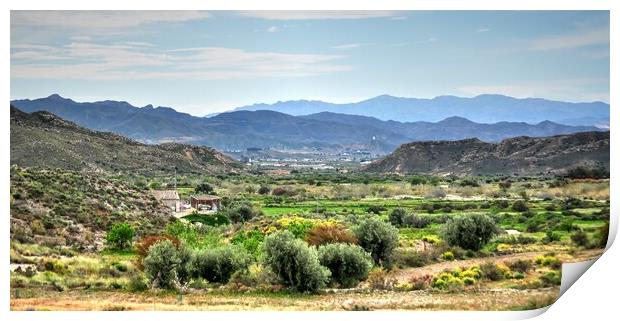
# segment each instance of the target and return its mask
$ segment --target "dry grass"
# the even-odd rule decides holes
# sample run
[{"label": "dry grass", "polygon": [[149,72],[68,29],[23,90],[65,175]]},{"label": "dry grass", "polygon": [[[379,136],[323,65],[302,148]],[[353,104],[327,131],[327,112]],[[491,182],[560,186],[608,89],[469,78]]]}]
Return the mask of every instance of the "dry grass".
[{"label": "dry grass", "polygon": [[191,293],[184,296],[183,302],[179,303],[177,296],[173,293],[159,294],[155,293],[133,294],[121,292],[98,292],[70,291],[61,293],[40,291],[35,298],[11,298],[11,310],[76,310],[80,311],[123,310],[214,310],[219,311],[242,310],[290,310],[294,311],[325,310],[502,310],[508,310],[521,306],[526,306],[533,301],[542,301],[558,296],[558,287],[534,290],[501,289],[468,291],[460,293],[449,293],[434,291],[393,292],[383,291],[360,293],[349,293],[343,292],[320,295],[298,295],[290,296],[247,293],[243,294],[211,293]]}]

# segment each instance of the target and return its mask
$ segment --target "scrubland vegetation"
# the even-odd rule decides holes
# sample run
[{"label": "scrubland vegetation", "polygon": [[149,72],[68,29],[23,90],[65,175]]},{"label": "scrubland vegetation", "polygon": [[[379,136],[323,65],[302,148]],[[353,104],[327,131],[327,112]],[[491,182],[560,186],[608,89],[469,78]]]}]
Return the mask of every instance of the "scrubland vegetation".
[{"label": "scrubland vegetation", "polygon": [[[212,215],[193,214],[179,220],[172,219],[147,222],[154,208],[161,209],[147,196],[149,189],[165,187],[167,179],[123,176],[91,178],[87,175],[70,172],[13,168],[11,174],[12,221],[11,262],[11,304],[13,309],[87,309],[110,310],[147,309],[308,309],[312,310],[437,309],[527,309],[553,303],[559,288],[562,262],[583,260],[600,254],[606,242],[609,217],[609,183],[607,179],[556,177],[436,177],[297,172],[284,176],[223,175],[211,177],[183,177],[178,181],[181,197],[206,190],[222,197],[222,210]],[[43,242],[45,238],[67,235],[75,229],[93,233],[63,244]],[[83,305],[58,304],[72,300],[81,295]]]}]

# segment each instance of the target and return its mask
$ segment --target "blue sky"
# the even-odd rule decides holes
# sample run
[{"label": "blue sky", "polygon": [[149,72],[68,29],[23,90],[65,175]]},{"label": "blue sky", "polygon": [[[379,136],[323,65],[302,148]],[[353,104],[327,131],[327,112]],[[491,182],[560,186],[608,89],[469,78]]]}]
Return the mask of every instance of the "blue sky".
[{"label": "blue sky", "polygon": [[39,98],[55,93],[81,101],[124,100],[138,106],[149,104],[172,107],[196,115],[203,115],[253,103],[270,103],[282,100],[313,99],[334,102],[354,102],[385,94],[398,96],[430,98],[441,95],[473,96],[485,93],[497,93],[520,97],[538,97],[569,101],[609,101],[609,14],[605,11],[363,11],[328,12],[290,11],[213,11],[207,12],[185,11],[11,11],[11,98]]}]

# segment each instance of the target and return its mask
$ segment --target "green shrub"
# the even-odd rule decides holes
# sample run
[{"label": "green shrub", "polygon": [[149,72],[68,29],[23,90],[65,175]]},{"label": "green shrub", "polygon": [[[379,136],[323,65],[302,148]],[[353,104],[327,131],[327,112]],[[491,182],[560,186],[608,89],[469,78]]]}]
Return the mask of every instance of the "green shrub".
[{"label": "green shrub", "polygon": [[44,265],[45,272],[46,271],[54,272],[55,273],[61,275],[67,272],[67,266],[61,262],[56,260],[46,260],[43,265]]},{"label": "green shrub", "polygon": [[271,190],[270,190],[269,186],[265,185],[261,185],[259,189],[258,190],[258,194],[262,195],[266,195],[270,193]]},{"label": "green shrub", "polygon": [[465,285],[472,285],[477,281],[474,278],[470,277],[466,277],[462,278],[462,280]]},{"label": "green shrub", "polygon": [[427,183],[427,179],[426,178],[422,176],[414,175],[409,180],[410,184],[413,186],[418,185],[422,185]]},{"label": "green shrub", "polygon": [[136,274],[130,278],[127,287],[127,289],[132,292],[140,292],[144,291],[148,289],[148,285],[146,281],[142,275],[138,274]]},{"label": "green shrub", "polygon": [[184,246],[177,246],[177,255],[179,259],[180,263],[176,268],[176,272],[177,280],[182,284],[186,284],[190,281],[193,274],[193,263],[195,260],[195,253],[188,248]]},{"label": "green shrub", "polygon": [[454,254],[454,253],[450,251],[447,251],[442,254],[442,259],[446,261],[453,261],[455,259]]},{"label": "green shrub", "polygon": [[229,246],[231,245],[212,249],[208,249],[197,253],[195,257],[193,268],[194,275],[202,278],[210,282],[220,283],[224,284],[228,282],[232,274],[240,270],[247,269],[250,262],[250,258],[244,248],[237,246]]},{"label": "green shrub", "polygon": [[393,253],[398,244],[398,230],[390,224],[380,221],[375,218],[370,218],[365,220],[357,226],[355,227],[354,232],[358,240],[358,244],[368,252],[370,253],[375,264],[390,267]]},{"label": "green shrub", "polygon": [[553,269],[561,269],[562,263],[560,260],[553,256],[548,255],[546,256],[539,256],[535,259],[536,264],[547,267],[551,267]]},{"label": "green shrub", "polygon": [[422,238],[422,241],[426,242],[430,244],[439,244],[441,240],[437,236],[433,235],[427,235]]},{"label": "green shrub", "polygon": [[244,231],[242,230],[233,236],[231,240],[231,244],[237,244],[241,245],[251,254],[255,256],[259,256],[261,244],[264,240],[265,236],[262,232],[258,230],[254,230]]},{"label": "green shrub", "polygon": [[589,237],[588,236],[586,232],[581,229],[579,229],[571,235],[571,239],[574,244],[581,247],[588,247],[590,243]]},{"label": "green shrub", "polygon": [[546,233],[544,238],[543,239],[543,243],[549,244],[547,243],[557,242],[561,240],[561,234],[558,233],[551,230],[548,230]]},{"label": "green shrub", "polygon": [[401,227],[407,214],[405,210],[401,208],[395,208],[389,215],[389,219],[390,223],[396,227]]},{"label": "green shrub", "polygon": [[495,264],[491,262],[489,262],[480,266],[481,274],[482,272],[482,277],[492,281],[498,281],[504,279],[505,276],[503,271]]},{"label": "green shrub", "polygon": [[263,259],[263,263],[267,266],[279,277],[281,282],[295,290],[301,292],[315,292],[326,284],[329,279],[330,271],[326,268],[320,265],[317,252],[314,248],[309,247],[304,241],[295,238],[291,232],[287,231],[280,231],[265,238],[263,245],[264,254]]},{"label": "green shrub", "polygon": [[379,214],[382,212],[387,210],[386,208],[382,206],[372,205],[368,207],[366,211],[368,213]]},{"label": "green shrub", "polygon": [[406,215],[403,219],[402,226],[416,228],[425,228],[429,223],[430,225],[430,220],[426,217],[421,216],[414,213]]},{"label": "green shrub", "polygon": [[179,252],[172,242],[168,240],[164,240],[151,246],[149,249],[148,254],[143,261],[144,270],[146,275],[153,287],[169,289],[175,288],[179,280],[177,276],[177,269],[181,268],[182,259],[179,254]]},{"label": "green shrub", "polygon": [[340,243],[336,244],[327,244],[318,248],[318,256],[321,264],[329,269],[331,273],[331,280],[332,284],[336,283],[345,288],[353,287],[363,280],[367,278],[369,272],[372,267],[372,259],[369,253],[365,252],[360,246]]},{"label": "green shrub", "polygon": [[222,212],[227,216],[230,221],[234,223],[243,222],[247,221],[260,214],[261,213],[257,209],[253,208],[251,204],[243,201],[244,202],[234,202],[225,208]]},{"label": "green shrub", "polygon": [[111,227],[106,236],[106,242],[108,247],[121,250],[130,248],[131,246],[135,231],[133,227],[127,223],[117,223]]},{"label": "green shrub", "polygon": [[444,232],[444,238],[451,246],[459,246],[465,249],[476,251],[480,249],[490,241],[493,236],[499,233],[499,229],[494,221],[489,216],[482,214],[471,214],[469,215],[460,216],[447,223]]},{"label": "green shrub", "polygon": [[444,272],[435,277],[432,283],[432,287],[444,290],[456,290],[460,289],[464,286],[464,282],[461,278],[454,276],[452,273]]},{"label": "green shrub", "polygon": [[459,182],[459,185],[463,187],[478,187],[480,186],[478,181],[476,179],[472,178],[465,178]]},{"label": "green shrub", "polygon": [[508,262],[507,265],[511,270],[523,273],[527,272],[533,268],[533,264],[530,260],[516,259],[518,260]]},{"label": "green shrub", "polygon": [[118,262],[113,262],[111,265],[113,268],[120,272],[127,272],[128,268],[126,264]]},{"label": "green shrub", "polygon": [[519,212],[525,212],[529,210],[529,208],[524,200],[516,200],[512,205],[512,210]]},{"label": "green shrub", "polygon": [[433,258],[431,251],[416,251],[415,249],[401,248],[397,248],[394,252],[393,257],[393,261],[396,266],[401,268],[406,267],[421,267],[429,264]]},{"label": "green shrub", "polygon": [[551,286],[560,285],[561,283],[561,275],[559,271],[550,271],[548,272],[539,277],[544,286]]}]

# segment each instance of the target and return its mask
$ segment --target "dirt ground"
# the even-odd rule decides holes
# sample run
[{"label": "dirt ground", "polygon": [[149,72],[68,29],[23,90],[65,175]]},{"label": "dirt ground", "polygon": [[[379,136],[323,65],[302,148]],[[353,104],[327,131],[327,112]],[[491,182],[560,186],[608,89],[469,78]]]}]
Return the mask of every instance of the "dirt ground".
[{"label": "dirt ground", "polygon": [[11,310],[75,310],[79,311],[98,310],[142,310],[146,311],[163,310],[215,310],[220,311],[243,310],[287,310],[292,311],[319,310],[453,310],[457,309],[474,310],[509,310],[525,306],[534,302],[552,302],[558,296],[559,287],[533,290],[519,290],[507,289],[470,291],[455,293],[449,293],[433,291],[386,292],[348,293],[344,292],[315,295],[274,295],[255,293],[190,293],[185,295],[181,304],[175,294],[162,294],[152,293],[134,294],[123,292],[105,292],[69,291],[65,292],[39,291],[34,298],[16,298],[12,290]]}]

